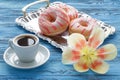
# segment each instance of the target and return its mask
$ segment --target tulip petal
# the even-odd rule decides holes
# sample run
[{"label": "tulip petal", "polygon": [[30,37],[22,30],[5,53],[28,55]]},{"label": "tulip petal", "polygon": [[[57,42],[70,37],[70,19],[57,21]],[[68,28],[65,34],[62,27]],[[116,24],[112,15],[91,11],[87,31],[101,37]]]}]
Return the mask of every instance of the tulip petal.
[{"label": "tulip petal", "polygon": [[76,71],[81,72],[85,72],[89,70],[89,66],[88,68],[89,64],[86,59],[83,58],[85,57],[81,57],[79,61],[80,62],[75,63],[73,66]]},{"label": "tulip petal", "polygon": [[111,44],[108,44],[98,49],[97,52],[98,54],[96,55],[102,59],[107,60],[113,60],[117,55],[117,47],[116,49],[115,45]]},{"label": "tulip petal", "polygon": [[94,27],[90,36],[88,40],[88,45],[91,47],[96,48],[103,43],[104,39],[105,39],[104,36],[105,35],[103,30],[102,29],[98,27]]},{"label": "tulip petal", "polygon": [[78,60],[79,60],[81,55],[80,52],[80,51],[72,49],[68,47],[64,48],[62,55],[62,63],[65,64],[72,64],[78,62]]},{"label": "tulip petal", "polygon": [[72,34],[68,37],[67,42],[68,46],[73,47],[77,49],[80,49],[86,45],[86,40],[84,36],[78,33],[74,33]]},{"label": "tulip petal", "polygon": [[108,64],[100,59],[97,59],[93,61],[92,62],[90,67],[91,69],[92,70],[97,73],[101,74],[105,74],[108,70],[109,68],[109,64]]}]

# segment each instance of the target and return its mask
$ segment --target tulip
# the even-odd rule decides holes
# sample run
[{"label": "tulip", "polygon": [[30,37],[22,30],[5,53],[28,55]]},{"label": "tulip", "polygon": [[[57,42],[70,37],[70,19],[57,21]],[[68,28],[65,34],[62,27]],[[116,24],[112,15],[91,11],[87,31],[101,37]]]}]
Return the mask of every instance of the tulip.
[{"label": "tulip", "polygon": [[89,70],[90,69],[95,72],[100,74],[104,74],[108,71],[109,67],[109,64],[106,62],[104,61],[113,60],[117,55],[117,48],[112,44],[108,44],[101,47],[98,47],[104,42],[105,36],[104,38],[105,33],[104,33],[103,29],[102,29],[98,27],[97,27],[93,29],[88,40],[86,40],[86,39],[82,34],[76,33],[71,34],[67,39],[67,42],[68,46],[67,46],[63,49],[62,58],[62,63],[65,64],[73,64],[74,69],[79,72],[85,72]]}]

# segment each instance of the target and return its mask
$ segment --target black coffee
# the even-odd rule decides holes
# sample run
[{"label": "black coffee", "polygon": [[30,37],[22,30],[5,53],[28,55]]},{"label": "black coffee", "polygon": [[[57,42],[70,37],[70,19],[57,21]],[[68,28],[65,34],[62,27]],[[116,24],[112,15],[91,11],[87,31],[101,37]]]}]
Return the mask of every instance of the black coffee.
[{"label": "black coffee", "polygon": [[35,39],[34,38],[29,36],[25,36],[25,37],[20,38],[17,43],[21,46],[29,46],[35,44]]}]

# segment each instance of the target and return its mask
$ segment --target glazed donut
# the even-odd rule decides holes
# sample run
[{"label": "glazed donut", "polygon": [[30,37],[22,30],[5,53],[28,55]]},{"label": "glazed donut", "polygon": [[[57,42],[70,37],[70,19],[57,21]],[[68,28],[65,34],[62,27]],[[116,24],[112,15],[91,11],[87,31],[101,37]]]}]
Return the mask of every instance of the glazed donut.
[{"label": "glazed donut", "polygon": [[69,19],[65,11],[62,9],[55,7],[48,7],[45,11],[40,14],[39,17],[38,21],[39,27],[41,31],[42,34],[49,36],[54,36],[60,34],[65,31],[68,27],[69,21]]},{"label": "glazed donut", "polygon": [[76,18],[78,18],[78,10],[71,6],[63,3],[59,3],[57,4],[53,7],[58,7],[63,9],[67,14],[69,17],[70,21],[71,21]]},{"label": "glazed donut", "polygon": [[94,27],[98,25],[98,24],[95,19],[94,19],[90,17],[79,17],[81,18],[77,18],[72,21],[71,22],[69,26],[69,31],[70,35],[72,33],[79,33],[83,34],[86,38],[87,40],[93,28]]}]

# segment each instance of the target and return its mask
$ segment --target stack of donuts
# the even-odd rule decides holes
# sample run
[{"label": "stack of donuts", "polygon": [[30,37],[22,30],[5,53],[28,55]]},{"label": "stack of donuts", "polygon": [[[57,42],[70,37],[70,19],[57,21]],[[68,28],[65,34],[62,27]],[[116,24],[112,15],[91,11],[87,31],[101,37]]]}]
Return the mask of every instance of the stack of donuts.
[{"label": "stack of donuts", "polygon": [[41,33],[47,36],[55,36],[64,32],[65,32],[67,29],[70,34],[73,33],[79,33],[83,34],[87,39],[88,37],[91,32],[91,31],[96,24],[97,26],[97,23],[95,19],[88,17],[79,17],[78,14],[79,16],[78,10],[71,6],[64,3],[58,3],[60,4],[56,4],[55,6],[50,5],[52,6],[50,6],[42,12],[39,16],[38,23],[39,23],[39,27],[41,31]]}]

